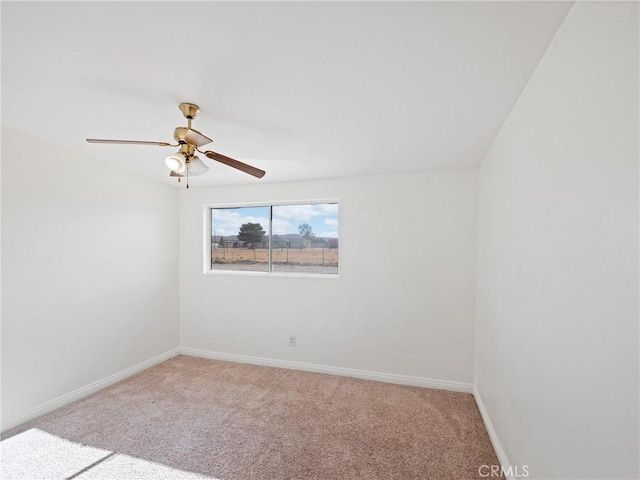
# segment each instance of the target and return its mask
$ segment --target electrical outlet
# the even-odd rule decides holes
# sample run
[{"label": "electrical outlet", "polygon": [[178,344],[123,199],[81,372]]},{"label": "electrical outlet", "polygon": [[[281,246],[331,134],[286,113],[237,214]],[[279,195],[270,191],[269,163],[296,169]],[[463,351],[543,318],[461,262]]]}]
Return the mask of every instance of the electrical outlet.
[{"label": "electrical outlet", "polygon": [[296,337],[294,336],[290,336],[289,339],[289,346],[291,347],[295,347],[296,345]]}]

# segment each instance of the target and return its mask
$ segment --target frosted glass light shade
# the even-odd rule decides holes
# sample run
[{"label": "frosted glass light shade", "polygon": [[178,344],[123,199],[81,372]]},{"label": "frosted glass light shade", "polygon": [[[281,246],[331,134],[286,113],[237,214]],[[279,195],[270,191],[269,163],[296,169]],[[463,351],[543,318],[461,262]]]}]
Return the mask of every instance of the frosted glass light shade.
[{"label": "frosted glass light shade", "polygon": [[186,158],[181,152],[177,152],[177,153],[173,155],[166,158],[165,161],[166,166],[171,170],[177,173],[181,173],[185,171],[186,165]]},{"label": "frosted glass light shade", "polygon": [[209,168],[199,157],[193,156],[188,164],[188,171],[191,176],[196,176],[201,175],[207,172]]}]

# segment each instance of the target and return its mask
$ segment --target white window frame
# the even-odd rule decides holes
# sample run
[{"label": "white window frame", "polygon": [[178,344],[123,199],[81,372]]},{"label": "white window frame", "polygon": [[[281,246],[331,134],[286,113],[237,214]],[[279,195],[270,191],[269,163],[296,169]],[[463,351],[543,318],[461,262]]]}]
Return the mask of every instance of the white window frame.
[{"label": "white window frame", "polygon": [[[337,198],[323,198],[319,199],[263,202],[242,202],[226,203],[204,204],[203,209],[203,273],[207,275],[229,275],[250,276],[283,277],[323,278],[334,279],[339,278],[342,269],[341,264],[340,227],[340,200]],[[338,217],[338,274],[328,273],[324,274],[297,272],[271,272],[253,271],[215,270],[211,268],[212,262],[211,234],[212,230],[212,209],[254,207],[266,207],[296,205],[325,204],[329,204],[334,203],[339,204]],[[269,255],[271,263],[271,224],[272,220],[270,217],[269,226]]]}]

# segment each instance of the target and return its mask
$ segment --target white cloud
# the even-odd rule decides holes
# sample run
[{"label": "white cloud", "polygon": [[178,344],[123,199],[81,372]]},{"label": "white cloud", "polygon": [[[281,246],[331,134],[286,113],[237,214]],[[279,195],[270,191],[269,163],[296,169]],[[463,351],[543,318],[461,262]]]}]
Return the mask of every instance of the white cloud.
[{"label": "white cloud", "polygon": [[[339,235],[335,231],[338,226],[338,204],[312,204],[310,205],[294,205],[274,206],[272,227],[274,235],[280,235],[298,233],[298,226],[302,223],[308,223],[312,224],[317,237],[330,237],[334,238]],[[222,208],[213,210],[212,221],[212,234],[219,236],[230,236],[237,235],[242,224],[249,223],[259,223],[268,235],[269,228],[268,209],[248,207],[246,210],[242,208]],[[331,230],[328,232],[317,233],[322,229]],[[255,215],[243,215],[243,213],[252,213]]]},{"label": "white cloud", "polygon": [[297,233],[297,226],[292,222],[288,220],[279,218],[274,218],[272,222],[273,235],[282,235],[292,233]]},{"label": "white cloud", "polygon": [[281,218],[299,222],[302,221],[309,221],[314,217],[336,215],[338,211],[338,204],[312,204],[310,205],[296,205],[274,206],[273,213],[274,218]]},{"label": "white cloud", "polygon": [[237,210],[221,209],[217,209],[213,211],[212,222],[212,234],[214,231],[216,236],[224,236],[237,235],[242,224],[249,223],[259,223],[268,234],[269,219],[265,217],[247,216],[243,216]]},{"label": "white cloud", "polygon": [[325,219],[324,224],[327,226],[333,226],[337,227],[338,225],[338,219],[336,218],[327,218],[329,219]]},{"label": "white cloud", "polygon": [[338,209],[339,205],[337,203],[335,204],[323,204],[315,205],[317,211],[322,212],[323,215],[337,215],[338,213]]},{"label": "white cloud", "polygon": [[322,232],[318,234],[317,233],[317,237],[337,238],[338,238],[338,232]]}]

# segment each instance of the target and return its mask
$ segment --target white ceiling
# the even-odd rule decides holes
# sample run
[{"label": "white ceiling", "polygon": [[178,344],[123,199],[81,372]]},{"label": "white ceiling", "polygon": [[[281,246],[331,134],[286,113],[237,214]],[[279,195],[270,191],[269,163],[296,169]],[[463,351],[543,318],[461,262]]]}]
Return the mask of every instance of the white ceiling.
[{"label": "white ceiling", "polygon": [[83,141],[90,137],[173,142],[173,129],[186,123],[176,105],[184,101],[199,104],[201,111],[192,126],[215,140],[207,148],[268,170],[262,181],[206,159],[211,171],[191,182],[194,186],[326,178],[366,174],[477,167],[572,4],[567,2],[511,2],[135,2],[68,2],[22,3],[2,2],[2,123],[51,143],[79,151],[90,161],[106,161],[163,182],[171,182],[163,159],[174,150],[155,146],[91,145]]}]

